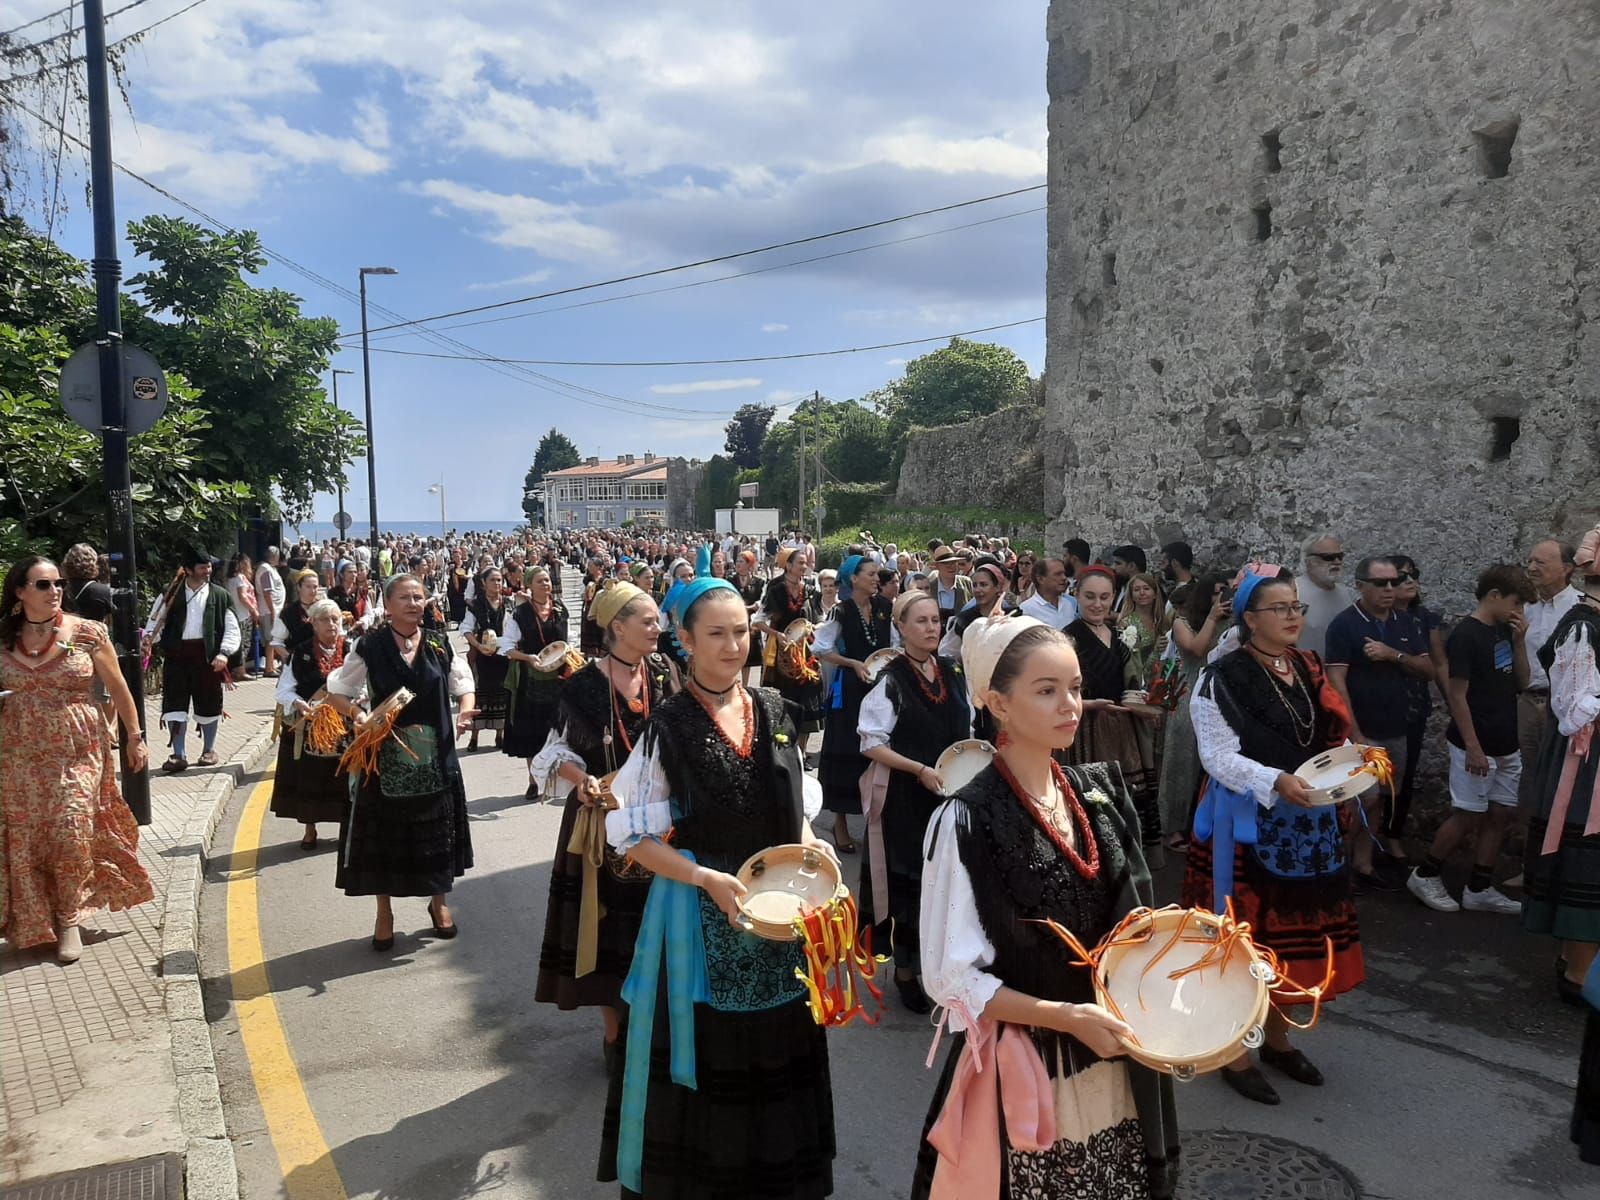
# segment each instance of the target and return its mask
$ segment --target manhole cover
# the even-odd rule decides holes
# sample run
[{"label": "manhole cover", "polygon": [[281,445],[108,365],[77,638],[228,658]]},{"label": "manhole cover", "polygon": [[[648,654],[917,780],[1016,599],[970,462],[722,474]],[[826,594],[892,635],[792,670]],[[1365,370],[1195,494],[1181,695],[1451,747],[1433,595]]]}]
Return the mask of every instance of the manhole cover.
[{"label": "manhole cover", "polygon": [[1324,1155],[1290,1141],[1261,1134],[1220,1129],[1193,1131],[1184,1137],[1177,1200],[1360,1200],[1361,1193],[1344,1169]]},{"label": "manhole cover", "polygon": [[0,1190],[0,1200],[182,1200],[182,1162],[177,1156],[167,1155],[89,1169],[27,1182]]}]

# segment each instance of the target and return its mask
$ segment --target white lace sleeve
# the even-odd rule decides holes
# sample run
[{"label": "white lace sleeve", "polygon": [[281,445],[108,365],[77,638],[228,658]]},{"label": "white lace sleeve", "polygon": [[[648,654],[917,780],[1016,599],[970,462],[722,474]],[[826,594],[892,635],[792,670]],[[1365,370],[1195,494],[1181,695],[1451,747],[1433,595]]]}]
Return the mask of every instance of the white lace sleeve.
[{"label": "white lace sleeve", "polygon": [[359,698],[365,688],[368,673],[365,661],[359,654],[349,653],[343,664],[328,677],[327,687],[330,694],[336,694],[351,699]]},{"label": "white lace sleeve", "polygon": [[1590,644],[1587,626],[1579,623],[1556,648],[1554,660],[1549,673],[1551,689],[1551,708],[1557,718],[1559,731],[1563,736],[1571,737],[1600,714],[1600,666],[1597,662],[1596,648]]},{"label": "white lace sleeve", "polygon": [[464,614],[457,630],[464,636],[475,631],[477,627],[475,615],[472,610],[468,609]]},{"label": "white lace sleeve", "polygon": [[[298,696],[297,682],[292,671],[286,664],[282,669],[276,686],[274,699],[280,709],[286,712],[291,712],[296,701],[303,698]],[[302,699],[309,700],[309,696]]]},{"label": "white lace sleeve", "polygon": [[985,969],[994,963],[996,950],[984,934],[978,915],[972,882],[957,850],[957,803],[948,801],[937,810],[926,834],[920,901],[920,927],[922,983],[929,997],[949,1009],[950,1027],[954,1032],[972,1027],[1003,983]]},{"label": "white lace sleeve", "polygon": [[475,684],[468,664],[464,655],[459,654],[452,656],[448,679],[448,688],[451,698],[458,698],[464,694],[475,691]]},{"label": "white lace sleeve", "polygon": [[1229,789],[1252,796],[1261,805],[1272,807],[1276,801],[1275,784],[1279,771],[1244,757],[1239,736],[1227,722],[1211,695],[1210,681],[1202,676],[1202,685],[1195,689],[1190,699],[1190,713],[1202,764],[1210,776]]},{"label": "white lace sleeve", "polygon": [[508,656],[510,651],[517,648],[523,638],[523,633],[517,620],[514,615],[508,615],[505,620],[504,627],[504,632],[499,639],[497,652],[498,656]]},{"label": "white lace sleeve", "polygon": [[560,766],[571,763],[587,772],[587,766],[582,757],[566,743],[564,729],[559,726],[551,730],[544,745],[532,761],[530,768],[530,778],[539,784],[541,793],[548,797],[563,801],[572,791],[575,785],[558,774]]},{"label": "white lace sleeve", "polygon": [[815,628],[814,639],[812,649],[814,654],[818,656],[825,654],[836,653],[840,637],[841,629],[838,620],[831,618]]},{"label": "white lace sleeve", "polygon": [[897,715],[887,689],[888,677],[885,673],[862,701],[858,725],[862,752],[888,744],[895,727]]},{"label": "white lace sleeve", "polygon": [[653,743],[648,749],[642,746],[632,754],[613,780],[611,790],[621,805],[606,815],[607,839],[618,854],[625,854],[645,838],[664,838],[673,825],[669,784],[662,768],[657,748]]}]

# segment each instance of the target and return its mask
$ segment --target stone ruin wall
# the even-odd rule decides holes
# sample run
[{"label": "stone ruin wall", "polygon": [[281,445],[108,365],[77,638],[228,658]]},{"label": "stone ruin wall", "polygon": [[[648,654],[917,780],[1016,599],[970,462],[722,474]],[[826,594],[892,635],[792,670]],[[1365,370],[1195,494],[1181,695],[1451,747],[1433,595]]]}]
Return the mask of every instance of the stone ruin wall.
[{"label": "stone ruin wall", "polygon": [[1600,4],[1594,0],[1234,1],[1052,0],[1049,17],[1049,206],[1045,464],[1052,540],[1082,534],[1096,546],[1187,537],[1203,556],[1242,558],[1247,551],[1293,563],[1302,538],[1325,527],[1341,532],[1353,554],[1406,550],[1420,561],[1435,598],[1456,612],[1468,605],[1475,572],[1495,559],[1520,561],[1538,535],[1578,535],[1600,516],[1600,339],[1588,312],[1600,309]]},{"label": "stone ruin wall", "polygon": [[908,438],[905,457],[896,482],[895,502],[898,508],[979,507],[1039,512],[1045,509],[1046,482],[1038,443],[1044,410],[1033,404],[1003,409],[988,416],[957,425],[918,430]]}]

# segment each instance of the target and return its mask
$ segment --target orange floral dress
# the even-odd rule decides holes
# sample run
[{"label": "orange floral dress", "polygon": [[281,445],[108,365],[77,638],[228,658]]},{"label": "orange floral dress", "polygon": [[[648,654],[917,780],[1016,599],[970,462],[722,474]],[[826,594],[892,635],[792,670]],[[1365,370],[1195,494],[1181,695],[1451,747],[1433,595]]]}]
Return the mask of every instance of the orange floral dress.
[{"label": "orange floral dress", "polygon": [[72,921],[98,909],[122,910],[154,898],[153,886],[137,855],[138,827],[118,788],[112,740],[91,691],[95,676],[91,651],[109,636],[103,623],[80,620],[73,645],[30,670],[9,651],[0,650],[0,689],[13,692],[0,705],[0,933],[17,949],[56,941],[55,918]]}]

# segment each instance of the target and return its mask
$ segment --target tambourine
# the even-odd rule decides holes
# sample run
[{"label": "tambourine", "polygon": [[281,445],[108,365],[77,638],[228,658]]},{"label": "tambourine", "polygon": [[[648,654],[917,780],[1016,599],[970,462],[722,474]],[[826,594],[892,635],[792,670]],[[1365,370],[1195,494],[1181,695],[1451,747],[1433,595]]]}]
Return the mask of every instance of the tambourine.
[{"label": "tambourine", "polygon": [[966,739],[952,744],[939,757],[933,767],[941,782],[940,794],[947,797],[954,795],[971,782],[992,762],[996,751],[994,745],[979,739]]},{"label": "tambourine", "polygon": [[564,641],[554,641],[542,648],[534,657],[534,666],[539,670],[545,672],[561,672],[564,677],[582,668],[586,664],[586,660],[578,650]]},{"label": "tambourine", "polygon": [[415,699],[415,694],[408,689],[402,687],[371,709],[363,728],[369,728],[381,724],[392,724],[391,714],[396,715]]},{"label": "tambourine", "polygon": [[799,918],[827,908],[849,896],[836,863],[820,850],[799,844],[784,844],[756,853],[741,866],[736,874],[748,891],[738,902],[740,913],[738,923],[745,931],[767,940],[782,942],[802,940],[795,923]]},{"label": "tambourine", "polygon": [[493,656],[498,652],[499,638],[492,629],[485,629],[477,633],[481,648],[479,652],[486,656]]},{"label": "tambourine", "polygon": [[799,618],[789,624],[783,631],[783,636],[792,643],[802,643],[813,635],[815,627],[810,621],[804,618]]},{"label": "tambourine", "polygon": [[1306,761],[1293,773],[1310,785],[1308,801],[1313,806],[1333,805],[1361,795],[1379,782],[1393,776],[1387,753],[1381,747],[1347,744],[1326,751]]},{"label": "tambourine", "polygon": [[876,681],[882,673],[894,659],[903,653],[901,649],[894,647],[887,647],[873,652],[864,661],[864,666],[867,672],[869,680]]}]

